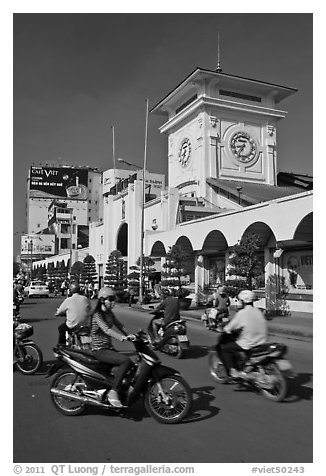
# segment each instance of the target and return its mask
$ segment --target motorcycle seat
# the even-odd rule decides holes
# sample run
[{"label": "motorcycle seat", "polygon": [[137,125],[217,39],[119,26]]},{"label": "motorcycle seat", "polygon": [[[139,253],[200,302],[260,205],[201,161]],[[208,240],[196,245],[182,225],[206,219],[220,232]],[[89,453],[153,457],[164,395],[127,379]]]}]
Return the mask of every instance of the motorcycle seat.
[{"label": "motorcycle seat", "polygon": [[165,330],[166,329],[176,324],[182,324],[186,322],[184,319],[178,319],[180,320],[176,320],[171,322],[167,325],[165,326]]},{"label": "motorcycle seat", "polygon": [[66,348],[64,350],[65,354],[66,353],[70,356],[75,359],[77,359],[86,363],[94,363],[99,361],[93,356],[93,355],[91,351]]},{"label": "motorcycle seat", "polygon": [[286,347],[285,345],[284,347],[283,344],[273,343],[265,343],[254,347],[248,351],[249,355],[252,356],[257,356],[266,354],[274,352],[276,349],[279,350],[283,347],[285,351]]}]

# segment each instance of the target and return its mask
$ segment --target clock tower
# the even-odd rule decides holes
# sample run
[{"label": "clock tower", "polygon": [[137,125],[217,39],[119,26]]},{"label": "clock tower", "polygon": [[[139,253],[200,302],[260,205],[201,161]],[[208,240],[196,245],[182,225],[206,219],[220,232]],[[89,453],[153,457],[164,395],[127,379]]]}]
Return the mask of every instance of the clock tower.
[{"label": "clock tower", "polygon": [[153,108],[151,112],[164,115],[168,119],[160,128],[160,132],[168,135],[168,168],[169,186],[178,188],[183,195],[206,199],[216,204],[208,179],[216,179],[224,184],[239,182],[239,185],[244,182],[276,186],[277,166],[277,122],[286,116],[286,112],[279,108],[279,103],[297,91],[296,89],[223,73],[220,69],[213,71],[197,68],[178,86]]}]

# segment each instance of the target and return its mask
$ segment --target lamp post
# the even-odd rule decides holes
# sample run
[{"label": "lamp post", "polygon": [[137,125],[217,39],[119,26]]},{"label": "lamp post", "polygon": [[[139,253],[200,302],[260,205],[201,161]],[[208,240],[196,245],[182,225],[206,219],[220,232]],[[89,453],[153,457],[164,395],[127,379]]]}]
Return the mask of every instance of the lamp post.
[{"label": "lamp post", "polygon": [[33,241],[31,238],[30,241],[28,243],[28,251],[30,251],[30,281],[32,280],[32,276],[33,260]]},{"label": "lamp post", "polygon": [[[147,140],[148,124],[149,102],[146,98],[146,109],[145,132],[144,157],[142,171],[142,190],[141,213],[141,229],[140,252],[140,266],[139,289],[139,303],[142,304],[143,300],[143,296],[144,276],[143,272],[144,256],[144,219],[145,197],[145,174],[147,158]],[[135,166],[135,165],[123,159],[119,158],[117,160],[126,164],[130,166]]]}]

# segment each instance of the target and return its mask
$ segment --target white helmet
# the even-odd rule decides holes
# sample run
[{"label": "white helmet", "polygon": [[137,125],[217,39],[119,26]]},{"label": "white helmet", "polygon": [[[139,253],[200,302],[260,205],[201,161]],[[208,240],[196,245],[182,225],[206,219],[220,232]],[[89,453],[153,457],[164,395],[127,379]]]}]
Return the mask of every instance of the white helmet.
[{"label": "white helmet", "polygon": [[242,301],[246,304],[253,303],[256,297],[254,292],[250,290],[243,290],[239,293],[238,298],[238,299]]}]

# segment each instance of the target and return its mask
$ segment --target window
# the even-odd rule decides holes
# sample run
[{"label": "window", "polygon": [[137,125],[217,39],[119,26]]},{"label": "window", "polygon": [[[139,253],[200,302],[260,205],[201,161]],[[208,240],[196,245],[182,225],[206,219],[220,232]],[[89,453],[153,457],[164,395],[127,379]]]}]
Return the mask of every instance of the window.
[{"label": "window", "polygon": [[253,96],[241,93],[231,91],[223,90],[219,90],[219,94],[225,96],[234,97],[236,98],[248,100],[256,102],[261,102],[261,97]]},{"label": "window", "polygon": [[61,241],[61,249],[68,249],[69,245],[68,247],[68,239],[64,238],[62,238]]},{"label": "window", "polygon": [[179,107],[176,110],[176,114],[177,114],[184,109],[196,99],[197,99],[197,94],[193,96],[184,103]]},{"label": "window", "polygon": [[103,245],[103,238],[104,238],[102,234],[101,236],[101,245]]}]

